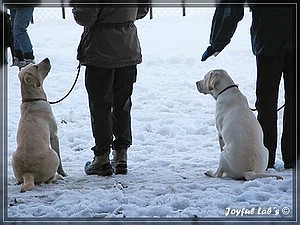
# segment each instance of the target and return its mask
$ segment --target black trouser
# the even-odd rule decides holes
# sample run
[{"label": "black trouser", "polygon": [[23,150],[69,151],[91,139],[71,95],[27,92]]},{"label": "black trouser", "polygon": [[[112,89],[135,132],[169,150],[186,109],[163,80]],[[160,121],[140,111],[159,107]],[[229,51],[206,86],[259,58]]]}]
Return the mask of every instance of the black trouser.
[{"label": "black trouser", "polygon": [[92,131],[95,139],[95,147],[92,148],[96,157],[110,151],[111,147],[116,150],[127,148],[132,144],[131,121],[131,117],[130,113],[132,104],[131,97],[133,89],[133,85],[136,80],[137,71],[136,66],[132,66],[119,68],[100,68],[92,66],[86,66],[85,82],[89,100],[89,105],[91,116]]},{"label": "black trouser", "polygon": [[296,62],[295,52],[287,52],[281,55],[271,56],[256,56],[257,66],[256,107],[258,111],[258,115],[257,118],[262,127],[264,134],[264,144],[269,151],[269,160],[268,167],[274,167],[277,144],[277,109],[279,86],[281,78],[283,75],[285,96],[285,103],[283,121],[283,132],[281,138],[281,146],[282,158],[286,167],[290,167],[295,166],[297,157],[296,154],[296,66],[295,68]]}]

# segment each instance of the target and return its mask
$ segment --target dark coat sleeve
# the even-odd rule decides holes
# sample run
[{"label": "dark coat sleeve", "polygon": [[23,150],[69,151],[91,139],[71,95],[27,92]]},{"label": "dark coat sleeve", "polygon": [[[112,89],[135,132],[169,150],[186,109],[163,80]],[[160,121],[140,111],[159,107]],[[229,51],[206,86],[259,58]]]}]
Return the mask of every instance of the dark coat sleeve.
[{"label": "dark coat sleeve", "polygon": [[210,38],[210,43],[213,49],[218,52],[222,51],[225,47],[225,46],[229,44],[234,33],[237,27],[238,22],[243,18],[244,14],[244,9],[243,5],[237,6],[228,6],[218,5],[216,8],[213,19],[212,24]]},{"label": "dark coat sleeve", "polygon": [[99,8],[93,7],[95,8],[87,8],[83,7],[83,8],[74,7],[72,10],[73,15],[76,22],[80,25],[88,28],[94,25],[98,19],[98,15],[101,9]]},{"label": "dark coat sleeve", "polygon": [[147,14],[149,10],[149,8],[147,7],[140,7],[138,8],[137,19],[141,19],[145,17]]}]

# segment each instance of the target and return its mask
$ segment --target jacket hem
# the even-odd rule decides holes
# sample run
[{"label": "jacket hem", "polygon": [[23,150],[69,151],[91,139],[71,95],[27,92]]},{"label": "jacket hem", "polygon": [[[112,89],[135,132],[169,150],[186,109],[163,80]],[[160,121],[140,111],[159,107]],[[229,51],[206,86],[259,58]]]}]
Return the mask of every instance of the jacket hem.
[{"label": "jacket hem", "polygon": [[143,61],[141,60],[135,60],[137,61],[123,62],[114,63],[96,62],[97,63],[93,62],[85,61],[80,61],[81,64],[85,66],[93,66],[101,68],[119,68],[123,67],[132,66],[139,64]]}]

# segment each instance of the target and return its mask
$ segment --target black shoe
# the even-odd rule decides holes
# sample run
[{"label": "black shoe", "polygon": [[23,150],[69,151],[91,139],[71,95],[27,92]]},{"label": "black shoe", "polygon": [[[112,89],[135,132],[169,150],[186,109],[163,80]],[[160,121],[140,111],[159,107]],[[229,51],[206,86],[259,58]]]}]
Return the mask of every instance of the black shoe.
[{"label": "black shoe", "polygon": [[284,167],[286,169],[291,169],[295,167],[295,165],[291,164],[286,164],[285,162]]},{"label": "black shoe", "polygon": [[267,169],[274,169],[274,167],[275,163],[269,163],[267,167]]},{"label": "black shoe", "polygon": [[87,175],[94,175],[107,176],[111,176],[113,173],[113,169],[110,163],[109,162],[101,165],[96,163],[95,164],[95,161],[92,162],[90,161],[85,164],[84,170]]}]

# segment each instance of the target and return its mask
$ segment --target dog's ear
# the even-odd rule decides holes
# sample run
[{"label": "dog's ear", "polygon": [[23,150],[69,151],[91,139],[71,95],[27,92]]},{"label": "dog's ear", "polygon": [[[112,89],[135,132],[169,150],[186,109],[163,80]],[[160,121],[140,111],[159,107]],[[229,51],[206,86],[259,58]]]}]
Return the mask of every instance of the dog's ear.
[{"label": "dog's ear", "polygon": [[219,84],[220,80],[220,76],[216,73],[212,72],[210,75],[209,85],[208,87],[209,91],[213,90],[216,86],[217,85]]},{"label": "dog's ear", "polygon": [[30,73],[26,73],[24,77],[24,82],[27,83],[27,84],[32,86],[37,87],[41,86],[41,84],[39,80],[32,74]]}]

